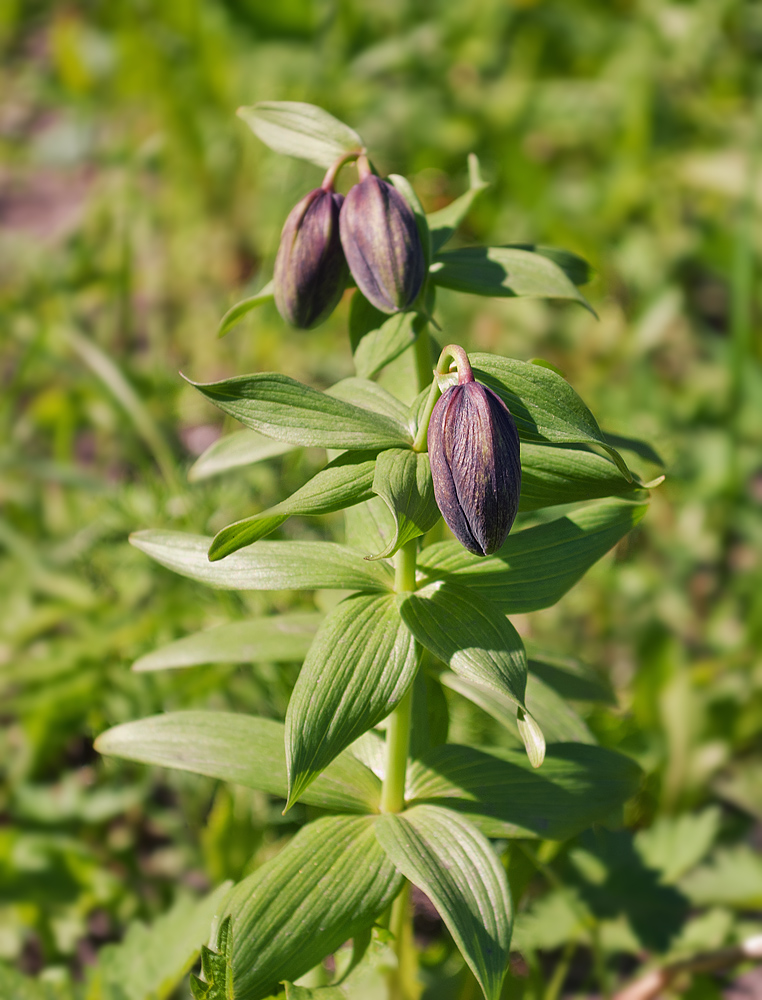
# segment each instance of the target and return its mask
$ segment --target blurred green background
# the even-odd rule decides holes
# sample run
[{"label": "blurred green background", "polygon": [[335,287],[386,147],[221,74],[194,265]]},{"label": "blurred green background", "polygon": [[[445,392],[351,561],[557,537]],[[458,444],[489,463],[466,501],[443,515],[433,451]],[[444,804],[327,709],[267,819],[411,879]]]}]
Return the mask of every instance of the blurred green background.
[{"label": "blurred green background", "polygon": [[[515,939],[522,952],[506,995],[545,996],[587,988],[591,961],[604,993],[641,962],[727,944],[762,926],[762,358],[759,252],[762,245],[762,3],[738,0],[277,0],[3,1],[0,5],[0,753],[0,963],[54,984],[84,977],[103,944],[268,857],[301,820],[262,797],[193,776],[99,760],[92,738],[109,725],[166,709],[205,705],[283,717],[296,668],[216,666],[151,675],[130,673],[131,661],[170,639],[228,620],[310,603],[298,595],[218,593],[171,575],[128,546],[130,529],[163,526],[210,533],[299,486],[321,455],[299,453],[193,485],[185,477],[194,459],[228,426],[177,374],[205,381],[254,370],[280,370],[322,388],[351,372],[346,298],[330,321],[310,334],[288,329],[269,305],[219,341],[216,324],[228,307],[269,280],[282,222],[290,208],[321,176],[314,167],[270,153],[234,115],[237,106],[261,100],[304,100],[321,105],[360,131],[381,171],[407,174],[429,212],[465,190],[467,153],[476,151],[490,184],[458,238],[464,243],[538,242],[563,246],[588,258],[598,273],[586,291],[601,320],[570,304],[466,298],[441,291],[437,314],[447,340],[521,359],[546,358],[575,386],[608,432],[643,437],[661,453],[667,476],[642,527],[590,573],[559,606],[515,622],[525,637],[590,664],[614,685],[613,704],[587,707],[588,724],[601,742],[633,755],[647,772],[642,791],[606,843],[540,848],[539,870],[511,861],[514,886],[526,887]],[[662,936],[641,932],[666,909],[628,860],[634,843],[664,886],[677,886],[687,903]],[[341,537],[341,519],[288,521],[281,537]],[[451,733],[495,739],[486,717],[460,710]],[[604,863],[607,892],[584,892],[585,851]],[[691,995],[719,996],[722,980],[696,977]]]}]

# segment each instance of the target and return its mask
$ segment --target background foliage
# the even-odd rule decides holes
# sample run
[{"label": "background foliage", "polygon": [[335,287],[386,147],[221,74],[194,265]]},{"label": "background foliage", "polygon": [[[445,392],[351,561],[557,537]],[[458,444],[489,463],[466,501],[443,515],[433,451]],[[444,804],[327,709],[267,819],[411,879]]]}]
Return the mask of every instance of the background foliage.
[{"label": "background foliage", "polygon": [[[592,665],[614,693],[605,702],[580,699],[598,741],[634,756],[647,776],[623,821],[563,844],[524,841],[510,853],[509,873],[518,905],[515,972],[505,990],[532,996],[588,987],[591,973],[609,990],[638,964],[733,942],[762,924],[762,519],[762,368],[758,280],[760,179],[762,4],[737,0],[575,2],[290,0],[120,0],[58,4],[15,0],[0,7],[0,295],[1,327],[0,580],[4,612],[0,624],[0,944],[1,976],[45,972],[39,996],[55,996],[70,976],[87,981],[88,997],[144,997],[122,990],[131,955],[114,948],[92,972],[97,949],[121,938],[144,955],[143,926],[175,906],[193,923],[187,902],[272,856],[305,818],[304,805],[283,816],[269,798],[193,776],[99,760],[91,739],[109,725],[168,709],[208,707],[283,717],[296,666],[220,664],[154,674],[128,671],[138,656],[202,626],[310,604],[293,595],[212,592],[153,565],[125,542],[130,529],[149,526],[213,533],[231,521],[274,504],[320,466],[320,452],[292,453],[234,475],[187,483],[188,467],[222,429],[221,416],[175,374],[206,381],[246,371],[278,369],[321,388],[352,372],[345,301],[332,320],[309,334],[287,329],[269,305],[219,342],[213,334],[225,309],[269,280],[282,219],[320,172],[269,153],[234,116],[236,106],[266,99],[312,101],[359,129],[382,171],[408,175],[429,212],[466,189],[466,154],[476,151],[490,185],[473,209],[462,242],[536,242],[567,246],[593,262],[598,276],[585,290],[601,319],[569,305],[439,295],[438,315],[447,335],[471,349],[550,361],[575,386],[608,431],[655,441],[668,475],[642,525],[556,607],[513,620],[525,637]],[[462,976],[451,946],[421,902],[417,929],[430,966]],[[502,730],[484,713],[458,708],[450,733],[498,745]],[[180,948],[153,977],[145,989],[166,997],[194,957]],[[280,537],[340,537],[341,519],[286,521]],[[691,989],[713,997],[719,982],[698,976]]]}]

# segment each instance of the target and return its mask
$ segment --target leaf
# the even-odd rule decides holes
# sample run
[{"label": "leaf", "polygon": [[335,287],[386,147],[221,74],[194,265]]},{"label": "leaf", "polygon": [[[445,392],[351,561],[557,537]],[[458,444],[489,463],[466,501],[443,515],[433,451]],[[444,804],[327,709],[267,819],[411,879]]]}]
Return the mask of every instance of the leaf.
[{"label": "leaf", "polygon": [[390,174],[388,180],[404,199],[412,211],[414,216],[424,255],[425,270],[428,271],[432,256],[432,242],[427,219],[417,195],[407,179],[402,175]]},{"label": "leaf", "polygon": [[256,463],[265,459],[278,456],[293,450],[295,446],[283,441],[278,441],[250,430],[244,430],[235,432],[219,439],[204,451],[188,471],[188,481],[197,482],[221,474],[231,469]]},{"label": "leaf", "polygon": [[26,976],[16,970],[0,962],[0,996],[13,1000],[74,1000],[75,996],[79,1000],[81,994],[75,993],[73,987],[68,983],[51,982]]},{"label": "leaf", "polygon": [[229,525],[216,534],[210,546],[208,556],[210,561],[216,561],[268,535],[293,515],[315,516],[340,510],[369,499],[372,495],[376,458],[365,452],[347,452],[336,458],[289,498],[263,512]]},{"label": "leaf", "polygon": [[626,480],[616,465],[610,460],[591,451],[523,442],[521,446],[521,465],[522,473],[519,512],[526,512],[556,505],[567,504],[613,496],[629,499],[644,499],[647,495],[639,483]]},{"label": "leaf", "polygon": [[558,248],[528,243],[504,244],[505,249],[515,249],[522,250],[543,256],[550,260],[560,268],[576,286],[587,284],[592,278],[594,273],[593,269],[587,261],[573,252]]},{"label": "leaf", "polygon": [[520,637],[509,621],[489,604],[475,597],[466,589],[438,582],[415,592],[399,595],[400,611],[403,619],[417,640],[455,673],[460,676],[486,686],[512,700],[517,706],[524,707],[527,669],[524,647]]},{"label": "leaf", "polygon": [[443,580],[468,588],[475,600],[493,603],[506,614],[526,613],[553,605],[584,575],[586,571],[642,519],[647,509],[645,505],[599,503],[573,512],[564,517],[511,534],[498,552],[488,557],[472,556],[458,542],[442,542],[425,548],[419,556],[419,569],[430,580]]},{"label": "leaf", "polygon": [[367,927],[388,907],[401,888],[402,879],[375,838],[375,819],[368,817],[325,817],[306,825],[280,853],[239,884],[228,899],[226,909],[231,915],[235,946],[233,954],[233,979],[235,1000],[261,1000],[276,992],[282,980],[294,981],[349,939]]},{"label": "leaf", "polygon": [[98,996],[99,1000],[161,1000],[170,996],[193,964],[201,948],[209,936],[210,927],[231,887],[227,882],[199,902],[188,898],[180,898],[170,910],[148,925],[138,920],[130,924],[123,940],[118,944],[106,944],[98,953],[98,961],[88,977],[87,996]]},{"label": "leaf", "polygon": [[526,644],[529,657],[528,664],[530,672],[544,682],[564,699],[580,701],[601,702],[613,705],[618,703],[608,678],[598,673],[575,659],[555,655],[542,650],[529,640]]},{"label": "leaf", "polygon": [[184,637],[143,656],[134,662],[132,669],[139,672],[181,668],[216,663],[285,662],[302,660],[308,651],[323,616],[317,613],[290,613],[225,624]]},{"label": "leaf", "polygon": [[441,805],[464,814],[489,837],[535,837],[554,840],[566,840],[595,822],[603,821],[637,791],[641,773],[637,765],[628,758],[611,750],[584,744],[549,744],[541,771],[535,771],[521,750],[492,749],[488,752],[469,747],[449,744],[434,748],[409,765],[406,798],[410,803],[429,803]]},{"label": "leaf", "polygon": [[616,448],[630,451],[637,455],[643,459],[661,467],[665,465],[664,461],[651,445],[641,440],[625,436],[604,432],[604,437],[608,444]]},{"label": "leaf", "polygon": [[467,215],[477,197],[489,184],[481,178],[479,161],[474,153],[468,155],[469,181],[469,188],[465,193],[443,208],[427,216],[432,242],[432,250],[435,255],[448,242]]},{"label": "leaf", "polygon": [[[436,583],[417,592],[398,596],[401,616],[418,642],[449,667],[455,674],[502,694],[514,702],[518,709],[528,716],[525,700],[527,670],[525,651],[520,637],[508,620],[487,602],[480,600],[467,590],[448,584]],[[538,728],[530,722],[518,728],[534,766],[541,765],[544,747]]]},{"label": "leaf", "polygon": [[[237,713],[202,711],[182,711],[168,713],[121,724],[102,733],[95,742],[96,749],[103,754],[204,775],[263,791],[285,799],[287,795],[287,775],[284,748],[284,725],[276,721]],[[380,782],[365,765],[348,753],[330,765],[302,797],[307,804],[335,810],[364,813],[376,811],[380,798]]]},{"label": "leaf", "polygon": [[[548,742],[572,742],[595,743],[595,739],[585,723],[570,705],[538,678],[528,674],[525,700],[528,708]],[[436,675],[442,684],[465,697],[491,716],[523,742],[519,730],[515,703],[505,695],[485,685],[460,677],[449,671],[442,671]]]},{"label": "leaf", "polygon": [[348,377],[341,380],[326,390],[326,394],[354,405],[386,416],[403,426],[408,427],[408,408],[396,397],[376,382],[364,377]]},{"label": "leaf", "polygon": [[463,817],[446,809],[430,805],[418,805],[400,814],[384,814],[376,822],[376,836],[395,866],[431,899],[488,1000],[499,1000],[503,980],[507,970],[512,921],[512,907],[505,871],[486,838]]},{"label": "leaf", "polygon": [[269,101],[238,109],[237,114],[249,127],[260,140],[277,153],[302,159],[321,167],[328,168],[343,154],[364,149],[363,141],[356,132],[321,108],[307,103]]},{"label": "leaf", "polygon": [[385,502],[395,522],[395,532],[383,549],[368,558],[375,559],[390,557],[407,542],[425,533],[437,523],[441,515],[435,499],[431,471],[428,454],[402,449],[389,449],[380,454],[376,463],[373,485],[373,492]]},{"label": "leaf", "polygon": [[201,949],[201,958],[203,981],[197,975],[191,975],[190,980],[191,993],[195,1000],[233,1000],[232,969],[232,954],[233,942],[230,928],[231,920],[227,916],[220,924],[216,941],[216,951],[204,945]]},{"label": "leaf", "polygon": [[413,637],[400,619],[393,596],[356,595],[343,600],[326,619],[318,632],[295,685],[286,716],[286,754],[289,778],[289,806],[301,796],[304,790],[338,754],[389,714],[401,700],[415,676],[417,657]]},{"label": "leaf", "polygon": [[414,343],[427,324],[427,318],[418,312],[402,312],[389,316],[376,309],[358,290],[352,297],[350,308],[349,331],[355,366],[358,375],[364,378],[370,378]]},{"label": "leaf", "polygon": [[563,269],[545,255],[511,247],[482,247],[478,246],[439,252],[430,268],[431,279],[436,285],[461,292],[492,297],[533,297],[569,299],[578,302],[595,316],[595,312]]},{"label": "leaf", "polygon": [[677,817],[665,816],[658,817],[650,828],[638,831],[634,838],[635,849],[648,867],[660,871],[663,883],[673,884],[702,860],[714,844],[720,829],[722,815],[719,806],[711,806],[698,813],[694,812]]},{"label": "leaf", "polygon": [[182,575],[216,588],[238,590],[332,589],[382,591],[390,590],[393,585],[393,573],[386,563],[369,563],[356,551],[337,544],[325,542],[261,542],[252,550],[234,553],[222,563],[210,563],[207,554],[212,538],[172,531],[147,530],[131,534],[130,543],[164,566]]},{"label": "leaf", "polygon": [[254,430],[292,444],[342,449],[372,450],[411,444],[411,438],[407,426],[371,410],[355,406],[277,373],[256,373],[205,384],[189,382],[218,407]]},{"label": "leaf", "polygon": [[522,441],[545,441],[557,444],[590,444],[600,446],[609,453],[628,482],[633,478],[620,454],[610,445],[587,406],[564,378],[546,367],[487,354],[476,353],[469,355],[476,379],[491,387],[504,401],[510,410]]},{"label": "leaf", "polygon": [[249,297],[238,302],[225,313],[218,326],[217,337],[222,338],[252,310],[264,304],[274,301],[274,283],[270,280],[260,291]]},{"label": "leaf", "polygon": [[762,908],[762,857],[747,844],[741,843],[732,846],[722,847],[715,851],[708,863],[694,869],[679,880],[679,886],[695,906],[724,905],[746,910]]}]

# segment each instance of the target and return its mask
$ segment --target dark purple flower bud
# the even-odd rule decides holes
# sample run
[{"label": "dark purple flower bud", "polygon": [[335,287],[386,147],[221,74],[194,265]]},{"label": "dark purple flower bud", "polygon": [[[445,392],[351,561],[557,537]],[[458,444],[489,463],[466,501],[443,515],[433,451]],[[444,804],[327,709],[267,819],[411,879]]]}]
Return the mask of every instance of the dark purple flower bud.
[{"label": "dark purple flower bud", "polygon": [[277,308],[284,320],[297,328],[310,329],[326,319],[336,306],[346,286],[348,273],[339,235],[339,215],[343,199],[343,195],[318,187],[305,196],[290,213],[283,228],[274,270],[274,297]]},{"label": "dark purple flower bud", "polygon": [[500,548],[509,533],[517,512],[521,486],[520,445],[516,426],[507,406],[493,391],[475,381],[467,381],[450,388],[441,396],[433,410],[428,429],[428,447],[436,502],[447,524],[464,547],[476,555],[490,555]]},{"label": "dark purple flower bud", "polygon": [[385,313],[394,313],[408,308],[419,294],[425,277],[425,258],[414,215],[407,202],[391,184],[369,173],[349,191],[340,214],[341,241],[351,273],[360,291],[376,308]]}]

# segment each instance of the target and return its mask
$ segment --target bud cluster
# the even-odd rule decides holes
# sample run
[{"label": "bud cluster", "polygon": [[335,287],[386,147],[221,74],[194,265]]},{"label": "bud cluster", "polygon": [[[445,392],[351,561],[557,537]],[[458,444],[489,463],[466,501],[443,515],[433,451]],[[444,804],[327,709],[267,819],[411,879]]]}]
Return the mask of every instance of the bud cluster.
[{"label": "bud cluster", "polygon": [[322,186],[306,195],[291,211],[283,228],[274,270],[274,298],[281,316],[291,325],[305,330],[317,325],[330,315],[345,290],[350,272],[361,293],[380,311],[391,314],[408,309],[419,295],[425,278],[425,258],[414,214],[406,201],[391,183],[372,174],[366,158],[361,156],[359,166],[361,178],[345,198],[334,191],[333,182],[338,165],[330,169]]}]

